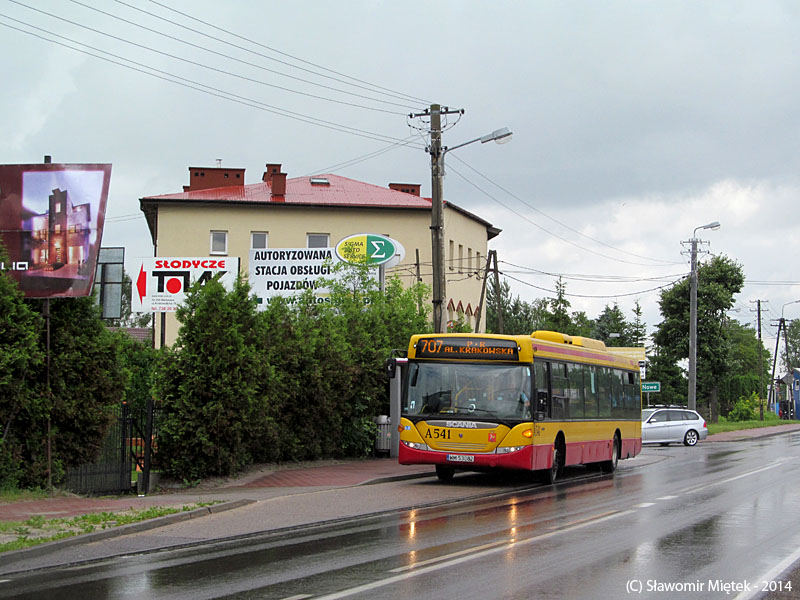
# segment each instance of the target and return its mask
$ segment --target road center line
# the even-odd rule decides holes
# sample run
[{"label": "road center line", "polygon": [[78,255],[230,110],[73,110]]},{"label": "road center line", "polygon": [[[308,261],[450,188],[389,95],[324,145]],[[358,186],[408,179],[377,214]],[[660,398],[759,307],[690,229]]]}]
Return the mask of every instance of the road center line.
[{"label": "road center line", "polygon": [[495,546],[476,551],[473,547],[473,552],[453,559],[426,566],[404,573],[330,594],[318,597],[317,600],[336,600],[357,594],[370,591],[420,575],[451,567],[474,559],[481,558],[517,547],[529,545],[551,537],[577,530],[588,526],[631,514],[634,510],[627,510],[610,514],[606,513],[593,520],[587,520],[553,531],[519,541],[511,540]]},{"label": "road center line", "polygon": [[682,493],[691,494],[724,484],[746,477],[769,470],[770,470],[779,466],[785,462],[785,460],[779,460],[770,465],[726,479],[695,488],[691,488]]}]

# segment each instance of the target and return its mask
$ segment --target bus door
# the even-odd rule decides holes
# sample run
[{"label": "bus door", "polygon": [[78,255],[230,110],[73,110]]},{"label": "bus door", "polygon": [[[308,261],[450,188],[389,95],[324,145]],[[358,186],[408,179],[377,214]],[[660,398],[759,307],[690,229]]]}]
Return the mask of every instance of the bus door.
[{"label": "bus door", "polygon": [[534,421],[541,421],[551,416],[551,394],[550,371],[550,363],[547,361],[538,361],[533,364],[534,370],[534,401],[532,409]]}]

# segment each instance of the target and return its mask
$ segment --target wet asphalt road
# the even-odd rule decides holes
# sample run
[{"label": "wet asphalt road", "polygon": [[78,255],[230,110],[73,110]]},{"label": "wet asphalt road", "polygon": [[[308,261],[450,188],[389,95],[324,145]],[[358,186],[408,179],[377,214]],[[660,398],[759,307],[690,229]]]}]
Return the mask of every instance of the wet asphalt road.
[{"label": "wet asphalt road", "polygon": [[519,478],[503,481],[479,474],[462,474],[448,487],[429,479],[363,487],[360,493],[404,495],[408,505],[418,505],[416,498],[472,496],[470,501],[450,501],[441,505],[259,535],[6,576],[0,587],[0,598],[192,598],[293,598],[434,598],[485,599],[506,598],[618,598],[630,595],[651,598],[800,598],[800,585],[791,566],[800,556],[800,433],[744,442],[645,448],[644,460],[624,461],[613,478],[582,468],[571,469],[566,482],[548,489]]}]

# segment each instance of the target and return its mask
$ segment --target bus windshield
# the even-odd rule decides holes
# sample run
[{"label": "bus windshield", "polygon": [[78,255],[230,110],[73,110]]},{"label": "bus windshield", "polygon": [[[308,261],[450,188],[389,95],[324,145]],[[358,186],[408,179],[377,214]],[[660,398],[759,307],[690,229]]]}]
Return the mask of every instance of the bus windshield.
[{"label": "bus windshield", "polygon": [[420,416],[447,415],[473,416],[482,419],[530,419],[530,365],[455,364],[447,363],[423,363],[410,361],[407,380],[407,392],[404,396],[403,414]]}]

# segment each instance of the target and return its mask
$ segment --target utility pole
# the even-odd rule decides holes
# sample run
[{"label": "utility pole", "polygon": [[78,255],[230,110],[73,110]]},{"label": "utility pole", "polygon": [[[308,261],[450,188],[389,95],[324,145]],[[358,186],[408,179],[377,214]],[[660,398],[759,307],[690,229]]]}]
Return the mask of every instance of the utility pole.
[{"label": "utility pole", "polygon": [[775,372],[781,332],[785,326],[785,321],[783,317],[781,317],[778,322],[778,329],[776,339],[775,353],[773,357],[773,361],[771,379],[771,394],[770,405],[775,406],[778,401],[775,379]]},{"label": "utility pole", "polygon": [[690,240],[691,244],[691,264],[690,287],[690,323],[689,356],[688,391],[688,406],[689,410],[696,410],[696,371],[697,349],[697,289],[698,285],[697,264],[697,238],[695,236]]},{"label": "utility pole", "polygon": [[761,304],[762,300],[758,298],[755,302],[757,303],[757,333],[758,339],[759,361],[759,408],[760,420],[764,421],[763,391],[763,379],[762,336]]},{"label": "utility pole", "polygon": [[431,142],[428,150],[431,157],[431,176],[432,186],[431,235],[433,271],[433,326],[436,333],[446,332],[446,321],[444,317],[444,305],[446,293],[444,222],[443,189],[444,163],[444,155],[447,149],[442,147],[441,130],[441,116],[451,114],[463,114],[463,109],[451,109],[433,103],[430,108],[419,114],[412,114],[411,117],[419,117],[426,116],[430,117],[430,124]]},{"label": "utility pole", "polygon": [[697,249],[698,243],[702,243],[697,237],[696,233],[698,229],[710,229],[714,230],[719,229],[720,223],[716,221],[705,225],[696,227],[690,240],[691,248],[690,302],[690,326],[689,349],[688,402],[687,402],[689,410],[696,410],[696,373],[697,351],[697,292],[698,284],[697,261]]}]

